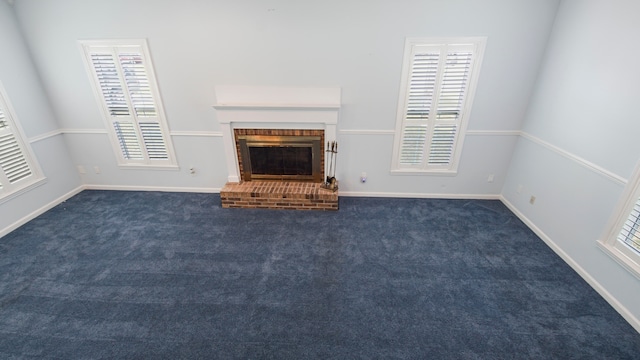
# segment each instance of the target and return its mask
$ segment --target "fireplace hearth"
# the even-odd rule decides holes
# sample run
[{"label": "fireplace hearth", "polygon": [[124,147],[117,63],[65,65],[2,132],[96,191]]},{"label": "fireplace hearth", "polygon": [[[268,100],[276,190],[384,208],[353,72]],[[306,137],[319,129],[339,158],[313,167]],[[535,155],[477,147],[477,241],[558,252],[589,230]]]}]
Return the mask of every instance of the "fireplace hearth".
[{"label": "fireplace hearth", "polygon": [[[216,102],[214,106],[222,137],[228,174],[228,181],[220,192],[223,208],[254,208],[320,210],[338,210],[338,192],[323,188],[323,180],[327,172],[325,161],[325,145],[336,140],[341,96],[341,90],[337,87],[319,88],[297,87],[223,86],[215,86]],[[245,136],[281,136],[281,144],[274,144],[274,138],[253,138]],[[240,139],[248,140],[246,148],[241,150]],[[310,140],[302,137],[316,137]]]}]

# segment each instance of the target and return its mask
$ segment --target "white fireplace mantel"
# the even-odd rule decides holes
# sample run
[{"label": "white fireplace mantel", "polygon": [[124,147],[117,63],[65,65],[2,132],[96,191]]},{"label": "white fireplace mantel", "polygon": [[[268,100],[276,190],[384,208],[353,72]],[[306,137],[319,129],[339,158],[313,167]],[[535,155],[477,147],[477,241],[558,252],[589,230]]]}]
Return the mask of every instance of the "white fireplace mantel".
[{"label": "white fireplace mantel", "polygon": [[249,129],[319,129],[325,131],[325,141],[335,141],[340,107],[341,89],[337,87],[324,88],[265,87],[245,86],[219,86],[215,88],[217,102],[213,107],[215,107],[223,138],[229,182],[239,182],[240,176],[234,134],[234,129],[242,128]]}]

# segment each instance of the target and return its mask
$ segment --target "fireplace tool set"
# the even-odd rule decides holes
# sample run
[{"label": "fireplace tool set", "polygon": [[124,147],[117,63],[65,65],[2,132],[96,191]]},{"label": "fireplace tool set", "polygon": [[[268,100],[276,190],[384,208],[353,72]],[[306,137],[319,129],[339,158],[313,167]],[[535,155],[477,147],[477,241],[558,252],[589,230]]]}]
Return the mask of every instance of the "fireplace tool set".
[{"label": "fireplace tool set", "polygon": [[328,154],[329,162],[329,169],[328,173],[326,177],[326,181],[323,183],[322,187],[333,191],[338,191],[338,183],[335,177],[336,165],[336,159],[338,151],[338,145],[336,141],[332,141],[327,143],[327,147],[326,151],[329,155]]}]

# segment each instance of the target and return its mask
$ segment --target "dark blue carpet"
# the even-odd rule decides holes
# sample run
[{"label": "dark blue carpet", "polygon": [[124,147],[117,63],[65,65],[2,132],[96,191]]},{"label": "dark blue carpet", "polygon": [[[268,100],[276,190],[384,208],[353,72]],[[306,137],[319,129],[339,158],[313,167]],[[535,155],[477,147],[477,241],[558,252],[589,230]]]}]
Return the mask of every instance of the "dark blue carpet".
[{"label": "dark blue carpet", "polygon": [[289,359],[640,359],[640,335],[499,201],[359,198],[341,198],[339,212],[221,209],[218,195],[180,193],[85,191],[0,239],[0,358],[100,359],[105,358],[196,359],[200,358]]}]

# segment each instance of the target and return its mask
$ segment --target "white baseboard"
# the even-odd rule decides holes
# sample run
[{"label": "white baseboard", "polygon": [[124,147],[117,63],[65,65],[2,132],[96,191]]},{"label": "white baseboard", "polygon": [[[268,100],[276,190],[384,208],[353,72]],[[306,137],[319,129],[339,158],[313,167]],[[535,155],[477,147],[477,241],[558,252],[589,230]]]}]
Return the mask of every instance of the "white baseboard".
[{"label": "white baseboard", "polygon": [[83,189],[90,190],[106,190],[129,191],[148,191],[171,192],[182,192],[205,193],[219,193],[221,189],[219,188],[205,188],[183,187],[165,187],[143,186],[108,185],[88,184],[83,186]]},{"label": "white baseboard", "polygon": [[640,320],[637,318],[595,279],[574,260],[559,246],[548,236],[503,196],[500,196],[500,200],[522,221],[539,237],[559,256],[574,270],[597,292],[640,334]]},{"label": "white baseboard", "polygon": [[417,198],[440,199],[455,199],[478,200],[500,200],[501,196],[497,194],[452,194],[430,193],[407,193],[385,192],[369,192],[347,191],[340,191],[338,195],[348,197],[377,197],[400,198]]},{"label": "white baseboard", "polygon": [[39,208],[10,225],[0,231],[0,238],[4,236],[37,217],[54,207],[79,193],[85,189],[81,186],[61,196]]}]

